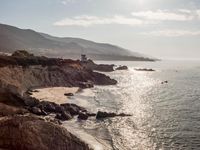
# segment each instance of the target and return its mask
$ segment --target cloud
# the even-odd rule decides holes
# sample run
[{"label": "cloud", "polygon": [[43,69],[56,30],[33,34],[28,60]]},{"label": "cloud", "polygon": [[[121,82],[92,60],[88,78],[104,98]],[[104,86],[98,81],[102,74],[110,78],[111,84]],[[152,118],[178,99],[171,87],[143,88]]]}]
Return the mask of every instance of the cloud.
[{"label": "cloud", "polygon": [[136,18],[131,17],[127,17],[120,15],[116,15],[112,17],[102,17],[92,16],[84,15],[82,16],[78,16],[71,18],[66,18],[62,20],[58,21],[53,24],[56,26],[80,26],[87,27],[95,25],[104,25],[115,24],[128,25],[133,26],[140,25],[148,23],[144,21]]},{"label": "cloud", "polygon": [[72,3],[76,1],[74,0],[61,0],[61,4],[66,5],[69,3]]},{"label": "cloud", "polygon": [[168,21],[189,21],[194,19],[194,15],[192,14],[190,10],[184,9],[180,9],[175,12],[174,12],[167,10],[162,10],[150,11],[146,11],[132,12],[131,14],[135,17],[137,17],[150,20]]},{"label": "cloud", "polygon": [[188,36],[199,36],[200,34],[200,30],[195,31],[185,30],[175,30],[165,29],[167,30],[163,30],[155,31],[145,32],[141,33],[141,34],[149,36],[160,36],[169,37],[173,37]]},{"label": "cloud", "polygon": [[[87,27],[97,25],[102,25],[117,24],[122,25],[137,26],[141,25],[158,24],[164,21],[182,21],[180,22],[189,21],[200,20],[200,9],[198,10],[181,9],[177,9],[173,11],[165,10],[159,10],[151,11],[153,10],[145,11],[136,11],[131,13],[131,16],[117,15],[116,15],[109,17],[101,17],[89,15],[84,15],[72,17],[68,17],[61,20],[55,22],[53,25],[58,26],[80,26]],[[79,0],[64,0],[62,3],[66,5],[69,2],[74,2]],[[92,0],[87,0],[90,1]]]},{"label": "cloud", "polygon": [[[71,3],[75,3],[80,1],[82,0],[61,0],[61,2],[60,0],[61,4],[66,5]],[[93,0],[84,0],[87,2],[91,2]]]},{"label": "cloud", "polygon": [[200,19],[200,9],[195,11],[197,12],[196,13],[199,19]]}]

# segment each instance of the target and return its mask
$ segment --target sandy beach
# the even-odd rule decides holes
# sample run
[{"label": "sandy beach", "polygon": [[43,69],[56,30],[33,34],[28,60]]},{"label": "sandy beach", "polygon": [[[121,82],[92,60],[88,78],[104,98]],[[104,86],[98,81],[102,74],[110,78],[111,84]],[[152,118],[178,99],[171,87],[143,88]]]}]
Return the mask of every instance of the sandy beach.
[{"label": "sandy beach", "polygon": [[36,98],[42,101],[45,101],[54,102],[58,104],[62,104],[67,102],[68,97],[63,94],[68,93],[72,93],[74,94],[79,91],[77,90],[80,88],[76,87],[51,87],[47,88],[35,89],[39,92],[33,92],[31,96]]}]

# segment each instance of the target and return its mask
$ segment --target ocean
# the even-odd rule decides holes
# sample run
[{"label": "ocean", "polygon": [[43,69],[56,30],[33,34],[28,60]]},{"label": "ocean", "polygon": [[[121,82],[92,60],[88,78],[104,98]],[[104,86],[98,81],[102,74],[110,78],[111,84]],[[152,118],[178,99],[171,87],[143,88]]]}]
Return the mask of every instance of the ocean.
[{"label": "ocean", "polygon": [[[76,131],[79,136],[80,132],[85,141],[93,144],[95,149],[134,150],[181,150],[200,149],[200,61],[169,61],[147,62],[125,62],[119,61],[117,62],[96,62],[98,63],[127,65],[129,69],[127,70],[116,71],[106,74],[118,81],[118,84],[113,86],[96,86],[91,89],[87,89],[80,93],[69,99],[69,102],[76,103],[87,108],[89,110],[93,112],[102,111],[132,114],[132,117],[121,117],[109,118],[101,120],[96,120],[95,118],[91,118],[86,121],[81,121],[73,120],[66,123],[66,126],[71,127]],[[154,72],[135,71],[134,68],[151,68],[157,70]],[[94,142],[92,142],[92,137],[104,146],[102,147]],[[169,81],[165,84],[160,84],[164,81]]]}]

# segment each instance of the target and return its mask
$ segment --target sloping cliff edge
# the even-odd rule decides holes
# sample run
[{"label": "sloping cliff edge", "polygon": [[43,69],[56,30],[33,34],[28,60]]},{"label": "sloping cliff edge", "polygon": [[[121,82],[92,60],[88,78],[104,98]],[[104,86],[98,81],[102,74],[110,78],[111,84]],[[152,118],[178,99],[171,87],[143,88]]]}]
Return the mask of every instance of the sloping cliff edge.
[{"label": "sloping cliff edge", "polygon": [[28,149],[34,150],[38,149],[45,150],[49,149],[66,150],[66,149],[70,150],[75,149],[86,150],[91,148],[89,146],[71,134],[65,129],[54,122],[53,123],[44,119],[40,119],[29,112],[24,106],[19,98],[23,98],[27,96],[27,91],[33,88],[40,87],[47,87],[64,86],[69,87],[74,86],[84,88],[92,87],[94,85],[113,85],[117,83],[117,81],[101,73],[97,73],[85,66],[79,61],[55,58],[37,57],[23,51],[19,53],[15,53],[11,56],[0,56],[0,107],[2,108],[0,111],[0,148],[11,149],[17,149],[21,150]]}]

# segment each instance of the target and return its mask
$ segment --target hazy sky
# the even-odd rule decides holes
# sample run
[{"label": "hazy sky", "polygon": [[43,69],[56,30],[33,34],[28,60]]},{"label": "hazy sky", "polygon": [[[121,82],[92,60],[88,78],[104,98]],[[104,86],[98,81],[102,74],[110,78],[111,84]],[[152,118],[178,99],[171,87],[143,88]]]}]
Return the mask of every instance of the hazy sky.
[{"label": "hazy sky", "polygon": [[74,37],[78,37],[100,42],[112,43],[134,51],[161,58],[195,58],[200,59],[200,0],[0,0],[0,23],[8,24],[23,28],[28,28],[58,36]]}]

